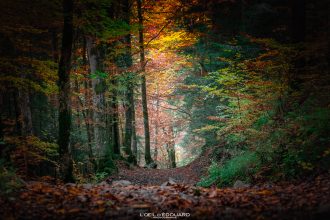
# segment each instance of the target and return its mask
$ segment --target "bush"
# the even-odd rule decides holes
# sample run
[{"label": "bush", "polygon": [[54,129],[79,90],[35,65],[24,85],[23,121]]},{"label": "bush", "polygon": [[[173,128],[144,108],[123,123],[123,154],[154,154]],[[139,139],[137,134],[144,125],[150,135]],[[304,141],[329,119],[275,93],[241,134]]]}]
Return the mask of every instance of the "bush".
[{"label": "bush", "polygon": [[221,166],[214,162],[209,169],[209,177],[205,178],[198,184],[199,186],[208,187],[215,184],[218,186],[228,186],[233,184],[238,179],[246,181],[250,181],[253,174],[257,171],[260,166],[260,162],[258,157],[257,157],[256,153],[248,151],[238,156],[234,157],[226,162]]},{"label": "bush", "polygon": [[330,152],[329,147],[330,139],[328,135],[330,132],[329,126],[330,116],[330,111],[325,108],[315,108],[313,112],[307,110],[311,108],[310,104],[292,112],[289,112],[285,119],[285,123],[280,124],[272,129],[268,130],[266,135],[255,144],[256,148],[256,152],[261,162],[263,167],[269,167],[271,171],[268,175],[272,179],[276,180],[280,178],[288,179],[311,174],[315,171],[327,170],[330,166]]},{"label": "bush", "polygon": [[109,174],[106,172],[100,172],[96,173],[93,177],[93,181],[92,182],[98,183],[104,181],[104,178],[105,180],[107,176],[108,178]]}]

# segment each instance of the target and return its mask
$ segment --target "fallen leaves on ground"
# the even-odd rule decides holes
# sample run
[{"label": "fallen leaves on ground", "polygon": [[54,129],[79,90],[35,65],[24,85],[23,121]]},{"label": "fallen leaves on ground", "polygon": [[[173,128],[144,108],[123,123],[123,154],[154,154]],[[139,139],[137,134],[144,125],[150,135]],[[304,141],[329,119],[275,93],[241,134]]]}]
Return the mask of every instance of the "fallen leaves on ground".
[{"label": "fallen leaves on ground", "polygon": [[[121,186],[114,186],[105,182],[96,185],[88,184],[63,184],[53,185],[42,182],[28,182],[25,188],[12,197],[0,199],[0,216],[4,219],[141,219],[140,214],[147,213],[190,213],[189,219],[306,219],[326,217],[329,213],[330,195],[330,176],[326,174],[318,177],[312,181],[295,184],[285,183],[277,185],[268,185],[237,189],[229,188],[218,189],[214,188],[203,188],[185,184],[172,184],[152,186],[135,185]],[[143,218],[151,220],[152,216]],[[182,219],[187,217],[178,217]]]},{"label": "fallen leaves on ground", "polygon": [[129,168],[123,164],[118,164],[119,169],[119,173],[112,176],[108,178],[108,181],[119,180],[127,180],[135,184],[140,185],[160,185],[170,179],[174,179],[176,183],[194,185],[199,181],[201,176],[206,176],[208,168],[210,164],[210,155],[213,150],[209,149],[204,152],[197,158],[191,163],[183,167],[180,167],[168,169],[150,169],[139,167],[135,167]]}]

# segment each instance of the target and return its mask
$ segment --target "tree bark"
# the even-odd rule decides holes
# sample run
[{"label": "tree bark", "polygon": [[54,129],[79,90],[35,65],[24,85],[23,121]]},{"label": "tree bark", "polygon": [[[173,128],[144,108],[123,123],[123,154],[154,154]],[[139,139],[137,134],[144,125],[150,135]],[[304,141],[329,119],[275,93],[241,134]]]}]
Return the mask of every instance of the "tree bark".
[{"label": "tree bark", "polygon": [[20,126],[21,132],[20,130],[21,135],[25,137],[33,134],[32,117],[30,105],[30,96],[28,91],[24,88],[19,88],[17,93],[18,97],[17,96],[19,115],[19,120]]},{"label": "tree bark", "polygon": [[147,100],[147,91],[146,87],[145,66],[145,59],[144,44],[143,23],[143,21],[142,0],[137,0],[138,11],[139,27],[139,40],[140,58],[140,62],[142,77],[141,89],[142,91],[142,103],[143,113],[144,123],[145,143],[145,160],[146,164],[154,163],[151,157],[150,148],[150,142],[149,121],[148,111]]},{"label": "tree bark", "polygon": [[169,160],[170,168],[175,168],[176,166],[176,159],[175,148],[175,144],[173,127],[174,126],[170,125],[169,130],[169,136],[170,140],[168,144],[168,156]]},{"label": "tree bark", "polygon": [[74,182],[73,173],[73,164],[70,149],[71,118],[70,97],[70,79],[71,61],[71,57],[73,42],[73,0],[63,0],[64,24],[62,40],[61,56],[60,60],[58,73],[59,79],[58,83],[59,85],[59,140],[58,138],[59,152],[62,163],[61,172],[62,170],[63,180],[66,182]]},{"label": "tree bark", "polygon": [[129,157],[132,156],[132,152],[131,148],[132,146],[132,132],[133,128],[132,119],[132,109],[133,107],[131,102],[133,98],[132,90],[128,88],[128,90],[126,96],[126,100],[127,98],[125,105],[125,131],[124,148],[125,152]]},{"label": "tree bark", "polygon": [[[113,150],[114,154],[119,155],[120,155],[120,136],[119,125],[119,121],[118,106],[117,93],[114,89],[112,96],[112,133],[113,137],[112,138]],[[116,80],[112,80],[112,84],[113,88],[115,88],[116,84]]]},{"label": "tree bark", "polygon": [[[88,153],[89,161],[92,166],[94,171],[96,170],[96,162],[94,156],[93,150],[93,146],[94,128],[92,123],[93,113],[92,103],[90,91],[91,87],[91,85],[90,81],[87,77],[84,82],[84,86],[85,92],[84,94],[85,98],[85,110],[81,111],[83,112],[84,119],[85,121],[88,145]],[[83,65],[86,66],[88,65],[87,60],[87,45],[86,38],[84,38],[83,41]],[[83,105],[83,103],[80,104]]]},{"label": "tree bark", "polygon": [[[133,155],[135,158],[135,164],[137,164],[137,140],[136,129],[135,125],[136,126],[135,110],[136,109],[132,108],[132,151]],[[134,96],[132,101],[134,102]]]},{"label": "tree bark", "polygon": [[160,101],[159,96],[159,92],[158,83],[156,86],[157,93],[156,102],[156,113],[155,130],[155,138],[154,155],[154,159],[156,163],[158,159],[158,143],[159,127],[159,119],[160,121],[159,112]]},{"label": "tree bark", "polygon": [[92,91],[93,113],[94,135],[95,148],[96,156],[98,161],[102,159],[106,156],[107,151],[107,147],[105,142],[105,136],[104,134],[106,129],[105,127],[103,114],[104,110],[105,101],[104,100],[104,85],[101,78],[97,76],[97,72],[100,68],[100,56],[97,49],[95,40],[89,36],[86,41],[87,48],[91,74],[96,74],[92,80]]},{"label": "tree bark", "polygon": [[[135,126],[133,119],[135,119],[134,102],[134,83],[131,75],[128,75],[127,86],[126,98],[125,109],[125,116],[126,120],[125,125],[125,133],[124,146],[125,152],[128,156],[128,161],[136,165],[136,158],[132,151],[132,143],[137,141],[133,140],[136,136],[135,131],[134,125]],[[129,32],[124,38],[125,48],[125,52],[124,57],[125,68],[129,70],[133,66],[133,62],[131,50],[131,35]],[[130,18],[131,14],[130,9],[131,11],[129,0],[125,0],[123,9],[124,19],[127,24],[130,24]]]}]

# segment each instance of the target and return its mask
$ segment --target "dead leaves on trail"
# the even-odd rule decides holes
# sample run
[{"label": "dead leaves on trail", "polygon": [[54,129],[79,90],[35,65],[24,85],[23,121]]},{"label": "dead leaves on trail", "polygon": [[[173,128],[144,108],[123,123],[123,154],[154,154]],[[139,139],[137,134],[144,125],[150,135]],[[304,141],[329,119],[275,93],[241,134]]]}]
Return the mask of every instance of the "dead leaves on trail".
[{"label": "dead leaves on trail", "polygon": [[96,185],[86,184],[63,184],[55,185],[39,182],[31,182],[15,196],[0,200],[0,216],[4,216],[8,219],[133,219],[140,219],[140,213],[190,213],[190,219],[280,219],[289,219],[293,218],[306,219],[322,216],[329,213],[330,195],[330,175],[325,175],[312,181],[296,184],[268,185],[237,189],[229,188],[220,189],[214,188],[209,189],[179,184],[168,184],[160,186],[141,186],[135,185],[115,186],[104,183]]}]

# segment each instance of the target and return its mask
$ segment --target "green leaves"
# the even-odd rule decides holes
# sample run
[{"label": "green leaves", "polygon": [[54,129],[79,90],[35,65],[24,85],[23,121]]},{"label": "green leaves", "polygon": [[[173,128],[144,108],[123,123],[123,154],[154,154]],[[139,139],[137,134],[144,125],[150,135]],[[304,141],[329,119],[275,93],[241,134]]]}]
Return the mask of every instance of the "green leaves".
[{"label": "green leaves", "polygon": [[115,19],[111,18],[109,12],[114,9],[111,9],[112,1],[110,0],[85,0],[79,2],[77,6],[80,11],[76,18],[76,24],[86,35],[95,36],[102,41],[107,41],[110,39],[116,38],[128,34],[130,30],[130,26],[124,21],[120,19]]},{"label": "green leaves", "polygon": [[90,76],[91,79],[105,79],[109,76],[108,73],[97,70],[96,69],[95,73],[91,73]]},{"label": "green leaves", "polygon": [[249,181],[248,177],[256,172],[257,168],[260,164],[260,162],[257,156],[254,152],[246,152],[233,158],[229,160],[222,165],[220,165],[214,162],[209,169],[209,177],[203,179],[198,185],[201,186],[208,187],[214,184],[221,186],[229,186],[233,184],[235,180],[240,179],[240,180]]}]

